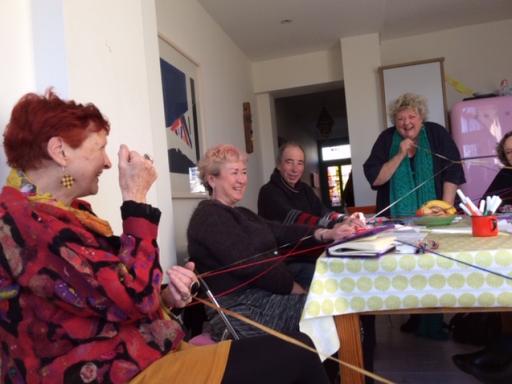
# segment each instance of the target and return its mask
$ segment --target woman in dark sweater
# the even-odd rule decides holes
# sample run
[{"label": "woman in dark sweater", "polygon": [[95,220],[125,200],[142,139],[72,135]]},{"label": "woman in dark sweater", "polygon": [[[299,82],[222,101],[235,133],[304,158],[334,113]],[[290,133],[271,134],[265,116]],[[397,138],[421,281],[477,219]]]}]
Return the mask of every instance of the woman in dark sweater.
[{"label": "woman in dark sweater", "polygon": [[[353,233],[357,225],[363,224],[356,220],[350,225],[346,224],[336,226],[332,229],[320,228],[312,228],[306,225],[286,225],[265,220],[248,209],[234,206],[243,198],[247,184],[247,156],[235,147],[228,145],[219,145],[207,151],[204,157],[199,163],[200,177],[211,195],[211,199],[200,203],[193,214],[187,231],[189,256],[196,264],[198,272],[203,273],[240,262],[252,256],[271,257],[276,255],[280,246],[290,243],[296,243],[305,238],[312,244],[333,240],[337,240]],[[207,282],[222,307],[231,309],[267,326],[288,333],[297,332],[301,313],[305,300],[305,289],[298,284],[282,262],[272,262],[236,270],[207,278]],[[237,320],[233,320],[232,324],[240,337],[251,337],[262,332]],[[214,338],[219,338],[224,330],[224,325],[220,318],[211,312],[214,317],[210,322]]]},{"label": "woman in dark sweater", "polygon": [[504,166],[497,174],[485,193],[484,196],[497,195],[503,200],[501,205],[499,208],[499,212],[512,212],[512,131],[506,133],[497,145],[496,150],[499,159]]}]

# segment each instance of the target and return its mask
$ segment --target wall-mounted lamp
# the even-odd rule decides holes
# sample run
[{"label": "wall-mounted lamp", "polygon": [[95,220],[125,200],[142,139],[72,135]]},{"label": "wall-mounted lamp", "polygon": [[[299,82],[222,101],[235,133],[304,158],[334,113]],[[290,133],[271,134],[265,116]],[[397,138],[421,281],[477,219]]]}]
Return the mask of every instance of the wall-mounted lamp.
[{"label": "wall-mounted lamp", "polygon": [[334,121],[333,119],[327,110],[325,106],[324,106],[320,112],[320,114],[317,121],[317,128],[319,131],[322,138],[327,138],[330,134],[332,130],[333,124],[334,126]]}]

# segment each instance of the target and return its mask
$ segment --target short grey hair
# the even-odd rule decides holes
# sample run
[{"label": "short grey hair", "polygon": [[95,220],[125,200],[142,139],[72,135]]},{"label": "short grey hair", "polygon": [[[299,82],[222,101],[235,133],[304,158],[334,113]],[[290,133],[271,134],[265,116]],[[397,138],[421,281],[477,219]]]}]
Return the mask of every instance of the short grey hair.
[{"label": "short grey hair", "polygon": [[408,109],[412,109],[416,110],[424,122],[427,118],[428,114],[428,108],[427,103],[425,97],[412,93],[405,93],[400,96],[394,101],[389,105],[388,112],[389,117],[391,121],[395,124],[395,119],[397,114],[403,110]]},{"label": "short grey hair", "polygon": [[231,144],[221,144],[208,149],[206,152],[198,163],[199,177],[202,183],[205,187],[210,195],[211,195],[213,191],[210,185],[208,184],[207,179],[209,175],[219,176],[221,166],[228,162],[236,162],[240,161],[247,164],[247,154]]},{"label": "short grey hair", "polygon": [[293,147],[300,149],[305,157],[305,152],[302,146],[296,142],[292,141],[288,141],[283,144],[279,147],[278,153],[276,159],[276,165],[280,164],[283,158],[284,151],[288,148]]}]

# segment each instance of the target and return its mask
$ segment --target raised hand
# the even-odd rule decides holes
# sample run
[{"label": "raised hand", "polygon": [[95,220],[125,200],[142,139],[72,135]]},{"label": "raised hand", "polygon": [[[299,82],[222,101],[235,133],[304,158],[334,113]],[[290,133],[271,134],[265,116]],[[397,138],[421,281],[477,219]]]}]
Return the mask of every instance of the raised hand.
[{"label": "raised hand", "polygon": [[146,158],[135,151],[131,150],[125,145],[121,145],[118,153],[119,163],[119,183],[122,195],[123,201],[131,200],[136,202],[145,203],[146,201],[146,195],[151,186],[157,178],[157,174],[152,161],[150,158]]}]

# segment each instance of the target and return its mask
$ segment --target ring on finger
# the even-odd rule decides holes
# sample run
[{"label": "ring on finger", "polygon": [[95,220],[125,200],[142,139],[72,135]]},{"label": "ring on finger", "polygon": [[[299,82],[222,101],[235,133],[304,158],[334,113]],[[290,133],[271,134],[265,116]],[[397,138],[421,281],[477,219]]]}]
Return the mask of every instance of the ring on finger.
[{"label": "ring on finger", "polygon": [[192,283],[189,288],[191,295],[192,296],[196,296],[198,293],[200,289],[200,285],[198,281],[197,280],[193,282]]},{"label": "ring on finger", "polygon": [[151,162],[152,163],[153,163],[153,159],[152,158],[149,154],[146,153],[143,155],[144,159],[145,159]]},{"label": "ring on finger", "polygon": [[181,294],[181,300],[185,302],[188,302],[186,301],[190,300],[191,296],[188,294]]}]

